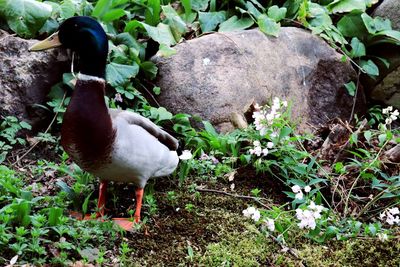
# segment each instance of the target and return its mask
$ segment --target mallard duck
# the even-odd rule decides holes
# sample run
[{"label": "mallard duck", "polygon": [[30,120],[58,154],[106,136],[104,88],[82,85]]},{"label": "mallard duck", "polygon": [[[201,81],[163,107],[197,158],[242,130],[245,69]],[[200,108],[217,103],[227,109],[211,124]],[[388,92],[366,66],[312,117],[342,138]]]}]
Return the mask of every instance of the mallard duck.
[{"label": "mallard duck", "polygon": [[[146,118],[132,112],[107,108],[104,98],[105,94],[105,70],[108,52],[108,42],[106,34],[100,24],[95,20],[89,17],[80,16],[67,19],[60,26],[57,32],[46,39],[30,47],[30,51],[38,51],[60,46],[70,49],[79,56],[79,71],[74,91],[64,116],[61,132],[61,143],[64,149],[72,159],[76,163],[84,170],[100,178],[100,183],[98,203],[98,216],[104,217],[107,182],[113,181],[133,183],[136,187],[136,210],[134,216],[135,222],[139,222],[144,188],[149,178],[166,176],[172,173],[177,167],[179,160],[177,152],[179,142],[173,137]],[[127,230],[132,229],[134,222],[122,218],[114,220]]]}]

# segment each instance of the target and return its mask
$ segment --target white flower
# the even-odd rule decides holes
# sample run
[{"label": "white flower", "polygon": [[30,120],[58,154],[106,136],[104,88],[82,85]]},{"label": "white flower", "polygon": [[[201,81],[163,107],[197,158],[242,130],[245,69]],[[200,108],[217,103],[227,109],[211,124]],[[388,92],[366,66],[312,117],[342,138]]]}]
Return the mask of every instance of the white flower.
[{"label": "white flower", "polygon": [[377,235],[379,240],[382,242],[384,242],[388,240],[388,235],[385,233],[378,233]]},{"label": "white flower", "polygon": [[268,219],[264,221],[269,231],[273,232],[275,229],[275,223],[273,219],[268,218]]},{"label": "white flower", "polygon": [[299,185],[295,185],[291,187],[292,191],[292,192],[297,193],[301,192],[301,187]]},{"label": "white flower", "polygon": [[253,215],[256,210],[254,207],[248,207],[247,209],[243,210],[243,214],[245,217],[249,217]]},{"label": "white flower", "polygon": [[266,156],[267,156],[269,152],[267,148],[264,148],[262,151],[263,155]]},{"label": "white flower", "polygon": [[393,107],[392,106],[388,106],[388,107],[383,109],[382,112],[384,114],[389,114],[389,112],[393,110]]},{"label": "white flower", "polygon": [[287,101],[282,101],[282,105],[285,107],[289,106],[288,105]]},{"label": "white flower", "polygon": [[295,199],[299,199],[299,200],[303,199],[303,195],[304,196],[302,191],[298,192],[295,196]]},{"label": "white flower", "polygon": [[256,222],[258,222],[261,216],[260,212],[258,212],[260,211],[256,209],[252,216],[250,217]]},{"label": "white flower", "polygon": [[182,153],[179,157],[179,159],[184,160],[188,160],[192,158],[192,154],[189,150],[186,150],[182,151]]},{"label": "white flower", "polygon": [[261,145],[260,141],[257,140],[253,142],[253,145],[256,147],[261,146]]},{"label": "white flower", "polygon": [[304,191],[307,193],[311,191],[311,187],[307,185],[307,186],[304,187]]},{"label": "white flower", "polygon": [[260,156],[262,152],[262,151],[261,147],[258,146],[253,149],[251,149],[248,151],[252,154],[256,154],[254,155]]},{"label": "white flower", "polygon": [[391,118],[388,118],[385,120],[385,124],[391,124],[392,123],[392,119]]},{"label": "white flower", "polygon": [[390,213],[393,215],[395,215],[400,214],[400,211],[398,207],[393,207],[395,208],[389,208],[388,211]]},{"label": "white flower", "polygon": [[235,187],[235,185],[233,182],[230,186],[231,191],[234,191]]},{"label": "white flower", "polygon": [[274,146],[273,142],[268,142],[267,144],[267,148],[270,149]]}]

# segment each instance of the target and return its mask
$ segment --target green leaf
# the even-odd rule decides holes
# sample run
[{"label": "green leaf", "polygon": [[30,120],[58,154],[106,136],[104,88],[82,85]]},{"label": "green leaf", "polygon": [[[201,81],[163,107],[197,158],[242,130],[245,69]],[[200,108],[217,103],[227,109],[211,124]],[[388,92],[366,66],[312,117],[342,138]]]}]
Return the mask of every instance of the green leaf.
[{"label": "green leaf", "polygon": [[280,140],[288,136],[289,136],[289,135],[292,131],[292,129],[290,127],[286,126],[282,128],[280,132],[279,137]]},{"label": "green leaf", "polygon": [[280,8],[276,5],[273,6],[271,6],[268,10],[268,14],[267,12],[268,17],[272,18],[273,19],[277,22],[285,18],[287,10],[285,7]]},{"label": "green leaf", "polygon": [[164,44],[160,44],[159,51],[158,49],[157,55],[163,57],[169,57],[176,54],[176,50]]},{"label": "green leaf", "polygon": [[364,133],[364,137],[369,145],[370,143],[370,141],[372,136],[372,132],[368,130],[369,131],[365,131]]},{"label": "green leaf", "polygon": [[199,11],[203,11],[207,9],[209,2],[209,0],[191,0],[191,8],[194,10]]},{"label": "green leaf", "polygon": [[366,5],[364,0],[335,0],[327,6],[328,10],[332,13],[345,13],[350,12],[356,10],[365,11],[366,9]]},{"label": "green leaf", "polygon": [[157,120],[157,121],[170,120],[173,118],[173,115],[163,107],[156,108],[152,107],[151,107],[150,111],[151,115],[151,117]]},{"label": "green leaf", "polygon": [[211,135],[212,136],[217,137],[219,136],[215,129],[211,123],[207,121],[202,121],[202,122],[207,133]]},{"label": "green leaf", "polygon": [[22,128],[30,130],[32,129],[32,126],[28,123],[24,121],[22,121],[19,123]]},{"label": "green leaf", "polygon": [[181,1],[183,8],[184,6],[185,14],[186,18],[188,18],[192,12],[191,9],[191,0],[183,0]]},{"label": "green leaf", "polygon": [[166,19],[162,22],[170,26],[170,28],[174,37],[177,42],[181,39],[183,34],[187,33],[187,29],[186,24],[171,5],[166,5],[168,6],[162,6],[162,9]]},{"label": "green leaf", "polygon": [[82,205],[82,210],[83,214],[86,214],[87,212],[90,198],[93,192],[93,190],[85,199]]},{"label": "green leaf", "polygon": [[248,1],[247,3],[246,1],[246,7],[249,13],[255,17],[256,18],[257,18],[263,14],[252,4],[252,3]]},{"label": "green leaf", "polygon": [[344,85],[348,92],[350,96],[354,96],[355,95],[356,87],[356,86],[352,80],[351,82],[347,83]]},{"label": "green leaf", "polygon": [[157,25],[160,21],[160,10],[161,12],[160,0],[148,0],[147,7],[145,13],[145,23],[149,25],[153,26]]},{"label": "green leaf", "polygon": [[156,95],[160,95],[161,91],[161,88],[156,86],[154,87],[153,88],[153,93]]},{"label": "green leaf", "polygon": [[254,21],[250,18],[244,18],[238,19],[237,15],[233,16],[227,20],[220,24],[218,32],[228,32],[242,30],[246,29],[254,24]]},{"label": "green leaf", "polygon": [[122,17],[126,14],[124,10],[125,9],[113,9],[104,14],[103,18],[102,16],[102,21],[107,22],[115,21],[116,20]]},{"label": "green leaf", "polygon": [[63,213],[63,210],[61,208],[55,207],[51,207],[49,210],[49,217],[48,221],[50,226],[54,226],[58,225],[60,220],[59,220]]},{"label": "green leaf", "polygon": [[361,40],[365,38],[368,34],[367,30],[362,19],[360,14],[348,14],[350,15],[346,15],[340,19],[337,25],[338,30],[346,37],[356,37]]},{"label": "green leaf", "polygon": [[71,1],[73,0],[64,0],[62,4],[60,6],[60,16],[62,19],[66,19],[71,17],[74,16],[74,15],[76,11],[75,4]]},{"label": "green leaf", "polygon": [[[382,43],[390,43],[400,45],[400,33],[399,31],[391,30],[386,30],[384,31],[379,32],[375,34],[374,34],[371,44]],[[376,40],[374,40],[378,38],[380,39]]]},{"label": "green leaf", "polygon": [[224,11],[221,11],[217,12],[199,12],[199,20],[202,31],[203,32],[210,32],[215,30],[218,25],[219,24],[226,20],[226,12]]},{"label": "green leaf", "polygon": [[95,6],[92,12],[92,16],[98,18],[102,18],[103,15],[111,8],[112,4],[112,0],[99,0]]},{"label": "green leaf", "polygon": [[352,46],[351,56],[352,58],[357,57],[361,57],[366,55],[366,51],[365,46],[358,38],[354,37],[351,41],[351,48]]},{"label": "green leaf", "polygon": [[362,68],[366,73],[367,74],[373,76],[378,76],[379,74],[379,70],[375,63],[371,60],[365,61],[366,60],[361,60],[360,63],[360,65]]},{"label": "green leaf", "polygon": [[0,15],[5,18],[10,29],[19,35],[24,37],[29,38],[33,37],[40,29],[51,15],[52,11],[51,5],[32,0],[0,0]]},{"label": "green leaf", "polygon": [[139,66],[135,63],[132,65],[124,65],[115,63],[111,63],[106,65],[106,79],[111,86],[115,87],[120,86],[127,82],[133,77],[137,75],[139,70]]},{"label": "green leaf", "polygon": [[157,74],[158,69],[154,62],[149,61],[145,61],[140,64],[141,69],[144,71],[146,77],[151,80],[155,78]]},{"label": "green leaf", "polygon": [[263,14],[258,18],[257,22],[259,27],[262,32],[268,35],[272,35],[273,36],[278,37],[280,30],[280,24],[275,22],[274,20]]},{"label": "green leaf", "polygon": [[160,23],[155,27],[148,25],[144,23],[141,23],[146,30],[148,34],[152,39],[161,44],[166,44],[164,45],[170,46],[176,44],[175,38],[174,37],[169,26],[165,24],[161,23]]}]

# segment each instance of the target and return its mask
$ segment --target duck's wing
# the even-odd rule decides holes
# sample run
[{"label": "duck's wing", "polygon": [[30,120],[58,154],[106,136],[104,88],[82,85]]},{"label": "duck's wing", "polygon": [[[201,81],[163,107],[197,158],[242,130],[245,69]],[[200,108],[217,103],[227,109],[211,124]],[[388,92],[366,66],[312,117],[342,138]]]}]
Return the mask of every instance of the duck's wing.
[{"label": "duck's wing", "polygon": [[109,113],[112,120],[116,118],[121,118],[125,120],[130,124],[139,126],[146,130],[149,133],[155,137],[163,144],[171,150],[176,151],[179,145],[178,140],[163,130],[158,126],[148,119],[140,115],[130,111],[114,109],[109,109]]}]

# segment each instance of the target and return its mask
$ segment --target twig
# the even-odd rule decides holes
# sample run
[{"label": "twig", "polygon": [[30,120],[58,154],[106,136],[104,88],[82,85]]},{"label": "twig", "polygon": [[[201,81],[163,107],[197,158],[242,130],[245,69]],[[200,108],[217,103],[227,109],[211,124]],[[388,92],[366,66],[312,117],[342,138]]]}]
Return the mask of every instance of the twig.
[{"label": "twig", "polygon": [[[302,260],[297,254],[296,250],[289,247],[285,245],[274,236],[270,234],[269,233],[269,237],[271,237],[271,239],[279,245],[280,245],[280,246],[283,250],[287,250],[290,254],[298,260],[302,261]],[[300,265],[300,266],[304,266],[301,262]]]},{"label": "twig", "polygon": [[196,190],[200,192],[204,192],[215,193],[221,194],[237,198],[247,199],[252,200],[256,202],[265,208],[270,208],[272,207],[266,204],[265,204],[259,200],[260,198],[249,196],[234,194],[223,191],[211,189],[207,189],[199,187],[196,187]]},{"label": "twig", "polygon": [[[59,111],[63,104],[66,97],[66,92],[65,92],[62,99],[58,109],[49,125],[48,126],[44,133],[47,134],[51,127],[54,123],[59,113]],[[17,164],[27,155],[42,141],[39,140],[37,141],[35,141],[35,143],[31,145],[31,147],[20,157],[11,165],[14,166]]]}]

